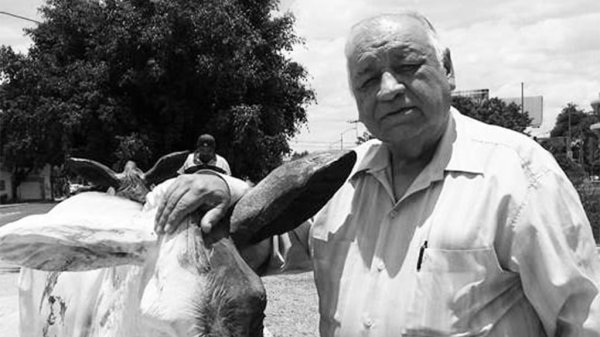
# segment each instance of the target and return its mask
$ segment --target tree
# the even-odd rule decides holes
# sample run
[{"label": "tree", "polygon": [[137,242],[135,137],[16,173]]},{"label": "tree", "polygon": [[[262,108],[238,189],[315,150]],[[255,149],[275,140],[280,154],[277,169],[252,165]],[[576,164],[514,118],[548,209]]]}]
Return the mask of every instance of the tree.
[{"label": "tree", "polygon": [[306,150],[301,152],[296,152],[294,151],[291,155],[290,160],[295,160],[306,156],[310,153]]},{"label": "tree", "polygon": [[[39,88],[45,84],[42,75],[41,65],[32,61],[23,55],[15,54],[10,48],[0,47],[0,63],[3,82],[0,88],[0,155],[5,170],[11,172],[12,185],[12,195],[15,196],[18,185],[24,180],[31,171],[42,168],[46,163],[57,163],[61,161],[61,149],[59,141],[62,133],[57,121],[58,116],[47,113],[48,100],[38,95]],[[19,93],[27,93],[27,98]]]},{"label": "tree", "polygon": [[519,106],[513,103],[508,104],[497,98],[484,99],[479,102],[469,97],[455,96],[452,99],[452,105],[465,115],[481,121],[488,124],[496,125],[510,129],[519,132],[524,133],[526,128],[529,126],[532,120],[529,116],[527,112],[521,113]]},{"label": "tree", "polygon": [[[598,168],[600,164],[600,154],[598,150],[598,138],[590,128],[591,125],[598,122],[598,117],[579,108],[576,104],[568,103],[557,117],[555,125],[550,134],[551,138],[541,144],[551,152],[576,188],[590,224],[597,243],[600,243],[600,203],[596,186],[586,181],[588,175],[598,174]],[[568,157],[566,153],[569,147],[572,157]]]},{"label": "tree", "polygon": [[592,133],[589,127],[593,123],[597,122],[597,118],[592,114],[586,112],[573,103],[567,103],[567,105],[562,109],[560,114],[557,116],[554,128],[551,130],[550,137],[567,136],[570,130],[572,138],[580,139],[584,135]]},{"label": "tree", "polygon": [[359,145],[371,139],[375,138],[373,135],[368,132],[362,132],[364,133],[360,136],[358,136],[356,141],[356,145]]},{"label": "tree", "polygon": [[104,1],[48,0],[41,10],[43,21],[38,27],[27,31],[34,43],[27,55],[18,54],[6,47],[0,48],[0,108],[3,112],[1,119],[1,150],[6,165],[14,170],[30,170],[45,162],[58,165],[68,156],[86,157],[117,166],[130,157],[135,158],[143,169],[164,153],[193,148],[198,133],[212,133],[217,140],[217,152],[229,159],[235,176],[257,180],[281,163],[282,156],[290,152],[288,142],[306,120],[305,107],[314,100],[314,93],[306,84],[307,73],[303,67],[285,55],[302,40],[293,32],[294,17],[290,14],[274,15],[278,2],[274,0],[184,0],[176,1],[108,0]]},{"label": "tree", "polygon": [[[600,155],[598,152],[598,138],[590,128],[591,125],[598,122],[598,117],[591,113],[578,108],[577,104],[568,103],[557,117],[555,125],[549,135],[554,138],[563,137],[566,141],[564,146],[570,148],[572,155],[571,159],[576,161],[587,172],[591,172],[599,163]],[[562,148],[557,151],[566,150],[566,148]],[[556,153],[549,149],[555,156],[556,158]]]}]

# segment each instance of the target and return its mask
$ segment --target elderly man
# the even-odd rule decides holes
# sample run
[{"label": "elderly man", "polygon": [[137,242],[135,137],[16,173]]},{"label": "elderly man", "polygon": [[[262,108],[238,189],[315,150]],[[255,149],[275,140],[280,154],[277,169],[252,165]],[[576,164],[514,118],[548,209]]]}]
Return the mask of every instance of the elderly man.
[{"label": "elderly man", "polygon": [[[325,336],[600,336],[599,261],[589,225],[575,190],[550,154],[525,136],[505,129],[484,124],[464,116],[450,106],[450,93],[455,87],[454,72],[449,50],[444,48],[430,22],[418,13],[404,12],[399,14],[378,16],[358,23],[351,31],[346,50],[350,86],[356,101],[360,120],[377,139],[357,147],[358,160],[348,180],[314,219],[306,245],[310,250],[319,297],[320,333]],[[168,231],[183,215],[199,206],[218,204],[202,218],[202,227],[206,232],[243,189],[236,183],[225,184],[218,176],[187,176],[174,184],[172,198],[161,206],[156,223],[159,233],[168,224]]]}]

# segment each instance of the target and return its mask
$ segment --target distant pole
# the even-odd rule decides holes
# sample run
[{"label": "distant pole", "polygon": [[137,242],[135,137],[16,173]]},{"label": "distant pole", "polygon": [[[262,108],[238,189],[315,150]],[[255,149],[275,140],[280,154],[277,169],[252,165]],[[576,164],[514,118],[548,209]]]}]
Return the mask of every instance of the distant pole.
[{"label": "distant pole", "polygon": [[356,120],[348,120],[347,123],[354,124],[355,134],[356,139],[358,140],[358,128],[357,126],[360,121],[358,119]]},{"label": "distant pole", "polygon": [[340,133],[340,149],[343,150],[344,148],[343,137],[344,133],[349,132],[347,131],[352,131],[354,129],[355,131],[355,127],[351,127],[353,128],[349,128],[345,130]]},{"label": "distant pole", "polygon": [[521,82],[521,112],[523,115],[524,111],[524,82]]},{"label": "distant pole", "polygon": [[571,139],[571,135],[572,137],[571,130],[571,109],[567,109],[568,115],[568,128],[567,147],[567,157],[570,159],[574,159],[572,158]]},{"label": "distant pole", "polygon": [[0,165],[2,161],[3,148],[2,145],[2,133],[3,121],[2,116],[3,112],[4,111],[0,110]]}]

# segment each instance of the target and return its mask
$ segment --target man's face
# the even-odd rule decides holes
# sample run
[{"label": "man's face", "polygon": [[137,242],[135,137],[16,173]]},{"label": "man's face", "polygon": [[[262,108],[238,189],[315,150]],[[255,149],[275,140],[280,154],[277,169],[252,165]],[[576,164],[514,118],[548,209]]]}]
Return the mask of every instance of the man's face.
[{"label": "man's face", "polygon": [[208,162],[214,158],[215,154],[215,150],[213,147],[200,145],[197,150],[198,152],[198,156],[204,163]]},{"label": "man's face", "polygon": [[447,71],[438,58],[436,52],[424,27],[414,18],[408,17],[393,21],[382,21],[374,27],[359,29],[353,36],[351,43],[353,47],[348,59],[348,68],[352,90],[356,100],[360,119],[374,136],[383,141],[392,145],[413,142],[424,144],[436,142],[442,134],[448,119],[450,104],[450,93],[454,86],[451,63],[448,58]]}]

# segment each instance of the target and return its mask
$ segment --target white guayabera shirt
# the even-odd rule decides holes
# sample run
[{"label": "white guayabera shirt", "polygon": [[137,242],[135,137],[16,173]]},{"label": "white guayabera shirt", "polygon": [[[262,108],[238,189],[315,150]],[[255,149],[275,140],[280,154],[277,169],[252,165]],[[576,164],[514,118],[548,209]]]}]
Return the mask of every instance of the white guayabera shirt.
[{"label": "white guayabera shirt", "polygon": [[[296,252],[303,242],[310,249],[320,303],[320,336],[600,336],[600,298],[597,294],[600,281],[600,263],[589,224],[575,190],[550,154],[524,135],[478,122],[462,115],[453,109],[448,127],[432,160],[400,200],[394,200],[390,178],[389,152],[379,141],[371,141],[358,148],[358,160],[348,181],[315,217],[309,232],[300,227],[283,247]],[[283,271],[302,262],[299,254],[284,253]]]},{"label": "white guayabera shirt", "polygon": [[215,158],[207,163],[203,163],[198,157],[197,159],[197,154],[198,153],[194,152],[189,154],[181,168],[178,171],[179,174],[182,174],[188,169],[195,166],[213,166],[223,170],[226,175],[231,175],[231,170],[229,165],[226,159],[219,155],[215,153]]}]

